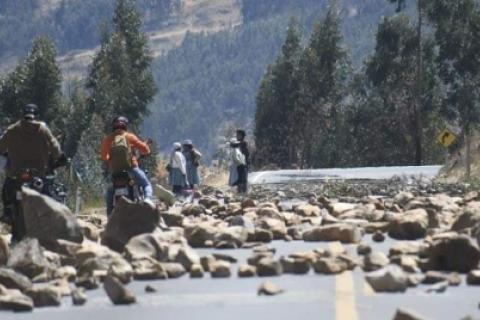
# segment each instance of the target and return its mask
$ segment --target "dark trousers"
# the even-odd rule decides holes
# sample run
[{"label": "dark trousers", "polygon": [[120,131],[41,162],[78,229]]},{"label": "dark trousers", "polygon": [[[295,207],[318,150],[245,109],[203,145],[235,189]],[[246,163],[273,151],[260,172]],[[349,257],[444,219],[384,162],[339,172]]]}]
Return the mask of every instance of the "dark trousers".
[{"label": "dark trousers", "polygon": [[237,185],[238,191],[238,192],[243,194],[247,193],[248,187],[248,167],[245,165],[239,165],[241,166],[237,166],[238,178],[236,185]]},{"label": "dark trousers", "polygon": [[16,199],[15,188],[15,182],[12,178],[6,177],[2,188],[2,202],[3,204],[4,214],[3,218],[9,220],[13,219],[13,208],[12,208]]}]

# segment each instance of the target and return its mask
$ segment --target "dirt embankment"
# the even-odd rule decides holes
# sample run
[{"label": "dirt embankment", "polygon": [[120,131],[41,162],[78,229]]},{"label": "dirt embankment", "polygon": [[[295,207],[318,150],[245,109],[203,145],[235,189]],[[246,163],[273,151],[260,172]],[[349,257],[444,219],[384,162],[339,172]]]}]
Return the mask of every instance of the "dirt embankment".
[{"label": "dirt embankment", "polygon": [[[439,181],[447,183],[457,183],[465,180],[466,166],[466,150],[464,140],[459,136],[459,140],[454,147],[450,150],[446,165],[442,169],[439,175]],[[475,132],[471,140],[471,175],[472,181],[476,182],[480,181],[480,132]]]}]

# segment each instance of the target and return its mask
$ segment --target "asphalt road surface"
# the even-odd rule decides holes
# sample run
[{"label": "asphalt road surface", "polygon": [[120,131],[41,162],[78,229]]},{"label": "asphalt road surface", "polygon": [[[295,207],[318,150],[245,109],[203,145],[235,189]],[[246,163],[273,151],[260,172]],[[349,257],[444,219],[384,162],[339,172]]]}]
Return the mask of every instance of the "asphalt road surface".
[{"label": "asphalt road surface", "polygon": [[[112,320],[135,319],[173,319],[178,320],[205,319],[251,320],[255,319],[270,320],[323,319],[346,320],[387,320],[392,318],[397,308],[401,307],[413,310],[429,319],[459,320],[468,315],[480,320],[480,287],[465,286],[465,277],[460,287],[449,287],[444,294],[426,293],[427,286],[423,286],[398,294],[375,294],[365,281],[363,272],[359,269],[334,276],[310,274],[301,276],[285,275],[280,277],[239,279],[236,274],[239,264],[245,262],[252,252],[251,248],[238,250],[219,250],[237,258],[240,263],[232,265],[232,277],[225,279],[211,279],[207,273],[203,279],[191,279],[187,276],[174,280],[132,282],[128,287],[137,295],[138,303],[131,306],[112,306],[102,288],[88,292],[89,300],[84,307],[73,307],[69,298],[65,299],[61,307],[37,309],[32,313],[24,314],[0,313],[0,320],[21,319],[46,320],[70,320],[101,319]],[[290,179],[317,179],[322,176],[358,179],[384,179],[397,175],[420,175],[432,177],[438,172],[439,167],[423,167],[419,168],[375,168],[332,170],[315,170],[307,172],[289,171],[253,173],[252,178],[254,183],[276,183]],[[277,250],[276,257],[319,247],[340,250],[343,246],[339,243],[307,243],[300,241],[289,242],[277,241],[269,244]],[[269,280],[285,290],[283,294],[273,297],[257,296],[257,288],[264,280]],[[368,234],[363,238],[375,249],[387,253],[394,240],[387,239],[383,244],[373,243]],[[159,292],[152,294],[145,293],[144,289],[147,284],[154,286]],[[201,256],[211,253],[215,249],[202,249],[197,251]],[[347,250],[355,252],[355,246],[344,246]]]},{"label": "asphalt road surface", "polygon": [[442,166],[422,166],[420,167],[382,167],[360,168],[336,169],[323,169],[301,170],[290,170],[272,171],[256,172],[250,174],[249,181],[252,184],[266,184],[283,183],[303,181],[320,180],[379,180],[390,179],[396,176],[401,177],[421,177],[432,178],[436,176]]},{"label": "asphalt road surface", "polygon": [[[208,274],[202,279],[191,279],[187,276],[174,280],[166,280],[130,283],[129,287],[137,296],[138,304],[130,306],[112,306],[102,289],[88,292],[89,300],[84,307],[72,307],[69,299],[65,299],[62,307],[37,309],[33,313],[25,314],[0,313],[0,320],[19,319],[62,320],[109,319],[107,320],[139,319],[222,319],[243,320],[262,319],[290,320],[295,319],[382,320],[391,319],[399,306],[413,310],[429,319],[461,319],[469,314],[475,319],[480,319],[478,304],[480,300],[479,287],[473,287],[463,284],[459,287],[450,287],[442,294],[426,293],[426,286],[410,289],[405,293],[393,294],[375,294],[364,280],[364,274],[360,269],[334,276],[317,275],[312,272],[304,276],[284,275],[280,277],[239,279],[235,274],[239,264],[232,264],[233,277],[226,279],[211,279]],[[343,246],[338,243],[312,243],[279,241],[271,244],[277,251],[277,257],[304,250],[308,250],[320,247],[337,250]],[[264,280],[269,280],[284,289],[285,293],[273,297],[257,296],[257,289]],[[222,253],[230,254],[244,263],[252,250],[240,249],[238,250],[221,250]],[[381,244],[371,244],[378,250],[386,252],[393,242],[388,241]],[[159,292],[152,294],[144,293],[145,284],[153,285]],[[202,255],[213,252],[201,249],[197,251]],[[349,250],[354,250],[354,246],[344,246]],[[366,236],[367,241],[371,238]]]}]

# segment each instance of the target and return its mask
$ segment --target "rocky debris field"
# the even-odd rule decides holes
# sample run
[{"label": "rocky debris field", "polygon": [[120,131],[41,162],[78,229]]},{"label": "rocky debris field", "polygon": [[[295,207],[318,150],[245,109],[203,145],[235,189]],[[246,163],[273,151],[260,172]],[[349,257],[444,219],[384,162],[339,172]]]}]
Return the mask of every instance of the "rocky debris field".
[{"label": "rocky debris field", "polygon": [[[404,292],[421,284],[428,285],[427,293],[441,293],[465,281],[468,286],[480,286],[480,192],[466,192],[463,186],[438,187],[427,183],[399,187],[390,182],[384,192],[373,193],[379,185],[342,194],[327,192],[325,185],[307,185],[303,188],[279,186],[255,187],[248,198],[227,197],[224,192],[207,187],[196,193],[196,202],[168,210],[160,204],[155,209],[147,204],[135,204],[126,200],[120,201],[108,222],[104,216],[90,215],[76,219],[67,208],[32,191],[24,190],[24,214],[35,222],[26,224],[28,238],[14,245],[9,244],[7,232],[0,236],[0,310],[30,311],[35,308],[60,306],[64,297],[71,297],[74,307],[88,304],[88,290],[103,288],[113,305],[135,304],[137,300],[125,285],[136,280],[146,281],[146,293],[157,290],[147,282],[162,279],[170,281],[180,277],[203,278],[226,278],[277,277],[283,274],[316,274],[320,277],[335,275],[358,268],[363,270],[365,279],[375,292]],[[327,242],[348,244],[354,247],[354,251],[326,249],[319,245],[317,249],[301,251],[278,257],[269,243],[274,241]],[[283,289],[269,281],[261,281],[257,295],[282,295]],[[246,264],[219,250],[237,248],[251,250]],[[366,240],[378,243],[394,239],[387,253],[376,251]],[[395,319],[416,319],[410,311],[398,310]],[[201,256],[196,248],[216,248],[215,253]],[[342,185],[335,188],[346,191]]]}]

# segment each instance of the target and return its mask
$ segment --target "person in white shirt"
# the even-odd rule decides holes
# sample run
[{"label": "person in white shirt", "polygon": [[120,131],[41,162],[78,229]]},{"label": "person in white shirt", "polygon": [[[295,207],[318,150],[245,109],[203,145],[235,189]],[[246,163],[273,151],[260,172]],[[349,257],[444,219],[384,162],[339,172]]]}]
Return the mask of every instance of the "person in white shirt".
[{"label": "person in white shirt", "polygon": [[170,173],[169,178],[173,193],[180,196],[182,192],[188,183],[186,178],[187,174],[186,164],[186,160],[182,152],[182,144],[177,142],[173,144],[173,148],[172,152],[170,156],[170,163],[169,161],[170,169]]},{"label": "person in white shirt", "polygon": [[241,187],[244,182],[244,175],[242,170],[246,170],[246,160],[245,155],[241,152],[240,147],[240,142],[235,138],[230,140],[231,153],[230,156],[230,165],[229,186],[237,186],[239,193],[244,193]]}]

